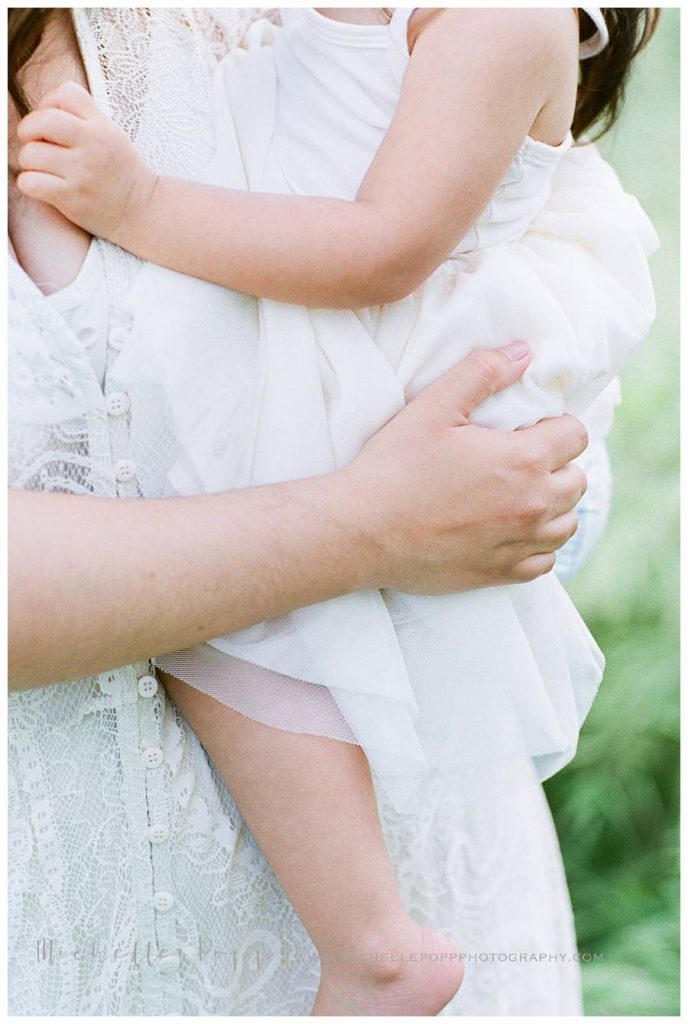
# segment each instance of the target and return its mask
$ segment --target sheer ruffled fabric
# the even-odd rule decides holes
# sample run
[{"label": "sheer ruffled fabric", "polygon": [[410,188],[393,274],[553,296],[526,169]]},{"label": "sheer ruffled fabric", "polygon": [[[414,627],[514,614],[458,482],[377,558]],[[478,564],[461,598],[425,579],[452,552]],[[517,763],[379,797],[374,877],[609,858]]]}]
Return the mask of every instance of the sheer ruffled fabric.
[{"label": "sheer ruffled fabric", "polygon": [[[205,492],[314,475],[342,465],[412,396],[473,348],[494,347],[519,336],[528,339],[534,358],[522,381],[484,403],[471,417],[477,423],[510,431],[567,411],[585,416],[647,332],[655,312],[647,261],[657,237],[636,200],[626,194],[592,147],[547,146],[527,138],[487,209],[454,253],[418,291],[403,301],[369,311],[311,310],[261,299],[257,304],[235,293],[147,266],[130,297],[138,343],[130,352],[132,378],[144,359],[164,384],[181,451],[166,480],[169,493]],[[396,808],[413,809],[420,781],[433,769],[469,770],[484,786],[511,787],[524,760],[533,760],[539,779],[547,777],[570,760],[602,675],[603,657],[558,580],[551,574],[527,586],[429,598],[376,591],[347,595],[212,641],[210,646],[159,658],[159,666],[233,708],[270,725],[359,742]],[[391,84],[370,90],[370,111],[343,102],[333,115],[342,132],[334,148],[356,138],[356,148],[332,157],[319,94],[311,105],[299,68],[315,76],[358,69],[358,50],[350,68],[339,68],[340,39],[324,61],[312,40],[307,16],[293,12],[282,34],[269,23],[254,24],[245,50],[229,56],[216,75],[214,101],[219,147],[204,176],[215,184],[273,192],[304,192],[303,174],[319,193],[347,196],[354,162],[363,160],[364,145],[381,138],[394,106]],[[301,137],[288,97],[301,83],[299,118],[310,124],[308,139]],[[364,74],[397,77],[400,69],[373,59]],[[317,46],[326,45],[339,30],[316,19]],[[387,46],[377,26],[371,29],[374,46]]]}]

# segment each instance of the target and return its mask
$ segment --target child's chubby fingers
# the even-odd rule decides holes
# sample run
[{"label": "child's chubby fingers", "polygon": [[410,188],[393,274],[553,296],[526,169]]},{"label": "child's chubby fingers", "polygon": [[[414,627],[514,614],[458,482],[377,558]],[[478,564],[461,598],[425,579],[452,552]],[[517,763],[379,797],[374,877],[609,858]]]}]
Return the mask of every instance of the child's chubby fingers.
[{"label": "child's chubby fingers", "polygon": [[34,141],[46,141],[62,146],[74,146],[80,142],[83,135],[84,121],[73,114],[57,108],[50,107],[32,111],[21,120],[17,128],[17,136],[20,142],[24,144]]},{"label": "child's chubby fingers", "polygon": [[57,108],[70,113],[83,119],[87,119],[98,113],[98,107],[89,92],[75,82],[67,81],[48,92],[39,102],[36,109]]},{"label": "child's chubby fingers", "polygon": [[19,168],[23,171],[43,172],[54,176],[65,177],[69,167],[69,160],[71,152],[68,148],[41,141],[33,141],[23,145],[19,151],[18,158]]},{"label": "child's chubby fingers", "polygon": [[17,186],[22,193],[29,198],[59,207],[64,191],[65,183],[63,179],[55,175],[38,171],[21,171],[16,180]]}]

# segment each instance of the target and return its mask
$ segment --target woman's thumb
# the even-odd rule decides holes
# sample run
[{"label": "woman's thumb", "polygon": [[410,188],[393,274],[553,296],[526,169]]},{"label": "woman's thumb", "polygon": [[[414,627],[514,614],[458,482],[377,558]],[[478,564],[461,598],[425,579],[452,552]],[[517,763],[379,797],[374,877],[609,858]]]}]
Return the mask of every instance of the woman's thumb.
[{"label": "woman's thumb", "polygon": [[470,412],[487,398],[509,386],[519,379],[530,362],[531,352],[526,342],[518,340],[498,349],[475,349],[423,391],[416,401],[434,410],[434,417],[449,425],[454,424],[459,425],[467,421]]}]

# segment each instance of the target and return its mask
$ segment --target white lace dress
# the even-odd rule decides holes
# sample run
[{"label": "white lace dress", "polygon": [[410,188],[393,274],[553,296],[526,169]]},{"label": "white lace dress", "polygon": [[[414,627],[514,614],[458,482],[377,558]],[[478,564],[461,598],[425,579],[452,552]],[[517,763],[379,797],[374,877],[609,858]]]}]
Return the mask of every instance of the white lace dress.
[{"label": "white lace dress", "polygon": [[[199,743],[144,662],[92,677],[9,696],[9,936],[10,1012],[17,1015],[295,1015],[309,1012],[319,972],[314,950]],[[556,837],[542,790],[535,785],[507,801],[476,804],[462,788],[461,777],[439,776],[428,782],[422,811],[400,818],[381,797],[380,812],[405,903],[418,920],[446,932],[467,952],[466,981],[447,1014],[574,1014],[580,1012],[579,977],[571,912]],[[176,455],[176,442],[154,379],[122,382],[117,361],[131,339],[123,302],[142,264],[109,244],[99,243],[109,296],[105,375],[102,387],[88,351],[60,313],[15,264],[10,264],[10,486],[117,498],[156,493]],[[214,150],[208,93],[213,65],[242,35],[256,11],[84,8],[75,13],[79,41],[94,97],[130,133],[146,158],[162,173],[196,177]],[[602,519],[594,473],[587,506],[592,518]]]}]

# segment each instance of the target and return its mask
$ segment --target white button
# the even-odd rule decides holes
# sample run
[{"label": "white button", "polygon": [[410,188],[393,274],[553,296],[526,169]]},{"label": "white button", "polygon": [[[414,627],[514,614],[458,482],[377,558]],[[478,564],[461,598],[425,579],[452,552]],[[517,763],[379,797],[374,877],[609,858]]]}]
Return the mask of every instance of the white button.
[{"label": "white button", "polygon": [[124,483],[129,482],[135,478],[135,465],[131,460],[123,459],[115,463],[114,467],[114,473],[116,481],[120,483]]},{"label": "white button", "polygon": [[146,768],[158,768],[163,762],[163,753],[162,749],[155,747],[149,747],[144,750],[141,755],[141,760]]},{"label": "white button", "polygon": [[168,974],[180,968],[180,959],[178,954],[174,953],[159,957],[157,961],[158,969],[163,973]]},{"label": "white button", "polygon": [[169,910],[173,906],[175,901],[172,893],[165,891],[159,891],[154,894],[153,900],[153,904],[156,910],[161,911]]},{"label": "white button", "polygon": [[164,824],[158,824],[150,827],[148,831],[148,837],[150,842],[154,844],[159,844],[165,842],[169,837],[169,829]]},{"label": "white button", "polygon": [[151,698],[157,691],[158,687],[158,683],[155,677],[151,675],[144,675],[138,679],[138,689],[139,693],[142,697]]},{"label": "white button", "polygon": [[127,339],[127,329],[120,327],[116,327],[111,330],[109,337],[109,343],[112,348],[118,351],[122,349]]},{"label": "white button", "polygon": [[123,392],[113,392],[106,397],[106,407],[107,411],[110,416],[119,416],[127,412],[130,406],[130,401],[128,395]]},{"label": "white button", "polygon": [[80,329],[79,329],[77,333],[80,340],[85,348],[89,348],[95,343],[97,336],[97,329],[92,326],[86,326]]}]

